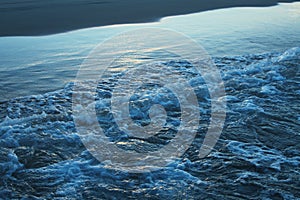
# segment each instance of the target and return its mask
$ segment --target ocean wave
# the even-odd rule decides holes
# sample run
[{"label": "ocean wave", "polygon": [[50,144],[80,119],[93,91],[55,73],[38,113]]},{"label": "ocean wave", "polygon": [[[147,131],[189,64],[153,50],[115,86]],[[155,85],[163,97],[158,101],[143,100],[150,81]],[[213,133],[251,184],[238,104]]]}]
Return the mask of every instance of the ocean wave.
[{"label": "ocean wave", "polygon": [[[300,198],[300,188],[299,184],[300,176],[300,119],[300,48],[296,47],[280,53],[276,52],[263,54],[216,58],[213,59],[221,74],[225,84],[227,107],[227,117],[222,134],[213,152],[202,160],[197,157],[199,145],[202,141],[209,118],[209,97],[204,90],[198,90],[198,96],[204,127],[200,129],[195,141],[181,159],[159,170],[147,173],[136,174],[108,168],[102,163],[96,160],[83,145],[77,133],[72,114],[72,90],[74,83],[68,83],[64,89],[44,94],[22,97],[0,103],[0,176],[0,198],[6,199],[21,198],[46,199],[50,198],[55,199],[69,198],[74,199],[92,198],[109,199],[132,199],[137,198],[164,199],[205,199],[209,198],[218,199],[228,198],[237,199],[271,199],[275,198],[290,199]],[[173,137],[174,132],[153,142],[143,141],[150,145],[138,145],[139,141],[127,137],[126,144],[136,144],[131,150],[139,148],[158,148]],[[100,83],[97,89],[100,98],[96,100],[99,109],[102,105],[109,106],[108,102],[111,96],[111,87],[105,83]],[[102,109],[97,113],[99,123],[111,126],[112,120],[108,110]],[[169,122],[175,127],[179,112],[175,105],[165,104],[166,107],[171,106],[175,114]],[[203,83],[190,76],[192,86],[197,87]],[[116,141],[119,136],[109,133],[111,127],[106,127],[109,137]],[[136,110],[136,117],[143,121],[147,116]],[[186,63],[174,63],[183,71],[188,68]],[[146,102],[142,102],[142,106],[148,106]]]}]

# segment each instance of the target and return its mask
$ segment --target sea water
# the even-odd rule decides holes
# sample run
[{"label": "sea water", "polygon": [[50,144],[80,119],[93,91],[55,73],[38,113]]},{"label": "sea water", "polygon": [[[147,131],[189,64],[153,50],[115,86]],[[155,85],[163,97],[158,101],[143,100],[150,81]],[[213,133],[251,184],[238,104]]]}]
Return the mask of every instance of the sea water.
[{"label": "sea water", "polygon": [[[194,142],[180,160],[176,160],[161,169],[142,173],[129,173],[128,171],[109,167],[95,159],[80,141],[73,118],[72,107],[73,83],[67,84],[63,89],[43,94],[21,97],[1,103],[0,124],[0,197],[7,199],[24,197],[40,199],[49,198],[59,199],[63,198],[80,199],[88,198],[107,199],[137,199],[146,197],[150,199],[196,199],[219,198],[264,199],[280,198],[285,199],[299,199],[300,136],[299,131],[300,95],[299,91],[300,47],[278,53],[259,54],[244,56],[226,56],[214,59],[224,81],[227,105],[227,116],[221,136],[213,151],[203,159],[198,158],[199,146],[202,142],[210,117],[210,103],[205,98],[205,90],[196,90],[201,112],[201,124]],[[127,136],[116,127],[112,115],[114,111],[110,107],[112,92],[110,87],[116,80],[107,78],[97,86],[97,97],[94,104],[99,124],[113,143],[124,150],[141,152],[158,151],[164,145],[172,142],[180,123],[180,111],[174,98],[160,97],[154,91],[151,98],[159,98],[165,109],[169,110],[167,123],[171,124],[173,132],[167,132],[153,136],[150,140]],[[148,117],[143,108],[149,108],[149,101],[136,96],[138,108],[133,105],[132,116],[138,122],[147,123]],[[190,64],[179,62],[165,63],[189,76]],[[195,77],[191,79],[191,85],[197,88],[202,81]],[[89,118],[85,117],[80,120],[86,124],[90,123]],[[168,105],[170,100],[175,105]],[[143,92],[135,94],[143,96]],[[138,115],[144,115],[141,119]]]},{"label": "sea water", "polygon": [[7,100],[16,97],[35,94],[39,94],[63,88],[65,84],[73,80],[76,75],[80,65],[92,49],[102,42],[120,33],[134,29],[152,27],[167,28],[184,34],[203,46],[208,53],[213,57],[252,54],[281,51],[300,45],[300,3],[293,3],[291,4],[281,4],[278,6],[262,8],[234,8],[217,10],[194,14],[164,18],[159,22],[142,24],[126,25],[119,25],[87,29],[47,36],[33,37],[4,37],[0,38],[0,100]]},{"label": "sea water", "polygon": [[[298,4],[286,4],[269,8],[235,8],[164,19],[160,22],[146,25],[113,26],[83,30],[43,37],[23,37],[1,38],[1,77],[0,132],[0,199],[139,199],[143,198],[158,199],[299,199],[300,161],[300,75],[299,21]],[[104,163],[95,159],[85,147],[78,136],[72,113],[73,80],[81,63],[93,47],[102,41],[123,31],[150,25],[165,28],[172,28],[193,38],[204,46],[211,56],[224,81],[227,105],[226,109],[227,115],[221,136],[213,151],[203,159],[196,157],[210,118],[210,102],[205,100],[208,96],[204,90],[196,91],[199,102],[203,126],[199,130],[194,142],[180,160],[176,160],[163,168],[152,172],[134,173],[107,167]],[[109,78],[98,84],[95,108],[99,124],[103,126],[112,141],[117,142],[126,150],[155,150],[174,137],[172,133],[153,141],[127,137],[118,141],[120,132],[110,129],[113,122],[109,103],[112,93],[110,86],[116,81]],[[195,87],[202,82],[191,73],[189,63],[174,61],[167,63],[162,62],[159,64],[175,67],[179,72],[191,77],[190,84]],[[180,108],[176,107],[170,111],[173,118],[170,123],[180,121]],[[144,113],[136,107],[131,115],[136,116]],[[148,101],[140,101],[140,106],[149,108]],[[148,122],[147,112],[140,122]],[[172,123],[175,130],[181,123]],[[216,20],[209,23],[208,18]]]}]

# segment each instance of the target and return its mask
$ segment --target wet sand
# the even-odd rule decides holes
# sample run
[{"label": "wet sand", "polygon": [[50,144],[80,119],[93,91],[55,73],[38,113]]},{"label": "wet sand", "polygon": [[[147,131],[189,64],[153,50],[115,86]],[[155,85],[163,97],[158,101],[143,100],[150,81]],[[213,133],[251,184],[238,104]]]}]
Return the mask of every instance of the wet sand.
[{"label": "wet sand", "polygon": [[111,0],[107,1],[95,0],[54,0],[50,2],[44,2],[37,0],[28,1],[14,0],[0,0],[0,36],[22,36],[45,35],[59,33],[84,28],[109,25],[117,24],[149,22],[156,21],[163,17],[168,16],[178,15],[231,7],[273,6],[281,2],[296,2],[291,0],[232,0],[228,1],[220,0],[212,0],[208,1],[200,0],[166,0],[162,1],[158,0]]}]

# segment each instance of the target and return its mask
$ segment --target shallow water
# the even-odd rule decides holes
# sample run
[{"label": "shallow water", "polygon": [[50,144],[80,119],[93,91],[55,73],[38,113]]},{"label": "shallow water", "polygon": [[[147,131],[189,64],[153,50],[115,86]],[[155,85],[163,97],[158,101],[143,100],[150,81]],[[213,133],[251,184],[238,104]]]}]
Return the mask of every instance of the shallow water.
[{"label": "shallow water", "polygon": [[130,25],[120,25],[87,29],[60,34],[40,37],[6,37],[0,38],[0,89],[0,100],[7,100],[16,97],[35,94],[39,94],[63,88],[65,84],[73,80],[81,63],[91,50],[99,43],[119,33],[133,29],[148,27],[155,27],[168,28],[185,34],[193,39],[205,48],[212,57],[221,57],[227,55],[240,55],[279,51],[300,45],[300,3],[293,3],[291,4],[282,4],[278,6],[263,8],[235,8],[211,11],[195,14],[164,18],[160,22],[154,23]]},{"label": "shallow water", "polygon": [[[0,89],[0,199],[130,199],[300,199],[300,136],[299,132],[300,128],[300,21],[299,2],[267,8],[238,8],[213,11],[190,15],[165,18],[157,23],[134,25],[122,25],[82,30],[62,34],[39,37],[22,37],[0,38]],[[113,169],[98,161],[89,153],[80,140],[73,119],[72,107],[73,81],[82,61],[97,44],[123,31],[144,27],[154,27],[174,29],[189,36],[201,44],[209,52],[220,72],[225,85],[227,106],[227,115],[222,135],[211,154],[207,158],[199,159],[198,154],[210,117],[210,101],[206,90],[196,90],[201,116],[201,126],[193,143],[181,160],[176,160],[163,169],[149,173],[130,173]],[[107,136],[121,148],[127,150],[144,152],[156,150],[169,143],[176,133],[180,120],[180,110],[177,102],[158,98],[156,94],[169,93],[165,90],[159,90],[152,85],[144,89],[151,89],[153,93],[147,93],[141,87],[132,98],[131,115],[138,124],[149,124],[149,101],[144,101],[149,97],[154,98],[152,102],[160,102],[168,112],[168,124],[171,129],[147,140],[120,136],[120,130],[115,126],[110,108],[111,88],[115,80],[109,79],[99,83],[95,107],[99,123],[106,132]],[[177,67],[180,72],[190,77],[192,87],[200,87],[203,82],[192,76],[187,63],[176,61],[164,64]],[[147,59],[161,54],[148,55]],[[175,96],[169,95],[171,99]]]},{"label": "shallow water", "polygon": [[[227,104],[227,116],[223,132],[213,152],[207,158],[199,159],[197,155],[209,117],[209,112],[205,112],[201,117],[204,126],[198,130],[198,135],[194,142],[181,160],[175,161],[163,169],[149,173],[136,174],[110,168],[94,159],[82,144],[75,127],[72,114],[72,83],[66,85],[64,89],[40,95],[22,97],[1,103],[0,124],[0,197],[7,199],[17,198],[50,199],[70,198],[75,199],[138,199],[142,198],[159,199],[300,199],[300,171],[300,133],[300,89],[300,48],[293,48],[285,52],[213,58],[221,73],[225,84]],[[99,124],[107,131],[107,136],[116,142],[119,132],[115,129],[110,129],[113,125],[111,118],[111,111],[106,102],[111,98],[111,85],[115,80],[109,79],[99,84],[97,95],[96,107]],[[138,151],[156,148],[174,136],[165,137],[157,136],[157,140],[145,141],[140,146],[139,141],[129,137],[122,140],[123,148]],[[205,91],[198,90],[199,105],[209,111],[209,102],[204,100]],[[172,62],[174,66],[184,73],[190,68],[186,63]],[[173,108],[170,112],[175,120],[179,111]],[[132,116],[139,115],[142,110],[133,110]],[[142,101],[141,108],[148,107],[147,101]],[[109,108],[103,111],[103,104]],[[139,120],[147,121],[147,116]]]}]

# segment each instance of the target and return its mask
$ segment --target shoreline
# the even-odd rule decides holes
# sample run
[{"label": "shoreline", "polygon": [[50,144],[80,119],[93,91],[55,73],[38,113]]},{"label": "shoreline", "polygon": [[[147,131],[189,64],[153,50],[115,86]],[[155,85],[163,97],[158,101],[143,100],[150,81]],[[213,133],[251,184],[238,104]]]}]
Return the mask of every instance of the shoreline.
[{"label": "shoreline", "polygon": [[163,3],[157,0],[143,0],[142,2],[138,0],[128,0],[125,2],[120,0],[102,1],[89,0],[85,1],[81,0],[67,0],[63,1],[55,0],[50,3],[46,2],[33,1],[21,3],[15,0],[7,2],[0,3],[0,37],[11,36],[37,36],[55,34],[87,28],[110,25],[139,23],[154,22],[159,20],[164,17],[188,14],[218,9],[237,7],[263,7],[274,6],[280,3],[290,3],[300,1],[298,0],[245,0],[235,0],[231,1],[213,0],[209,2],[188,0],[184,2],[180,0],[166,0]]}]

